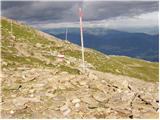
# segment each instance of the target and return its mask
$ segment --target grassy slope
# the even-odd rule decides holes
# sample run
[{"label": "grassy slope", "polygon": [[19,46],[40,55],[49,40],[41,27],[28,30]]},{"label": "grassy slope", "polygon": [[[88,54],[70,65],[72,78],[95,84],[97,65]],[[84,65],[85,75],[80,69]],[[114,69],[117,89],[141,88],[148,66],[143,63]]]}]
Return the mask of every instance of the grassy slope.
[{"label": "grassy slope", "polygon": [[[110,72],[116,74],[125,75],[141,79],[148,81],[158,81],[159,77],[158,70],[158,63],[150,62],[133,58],[122,56],[111,56],[107,57],[103,54],[95,51],[96,52],[90,53],[85,53],[85,60],[95,66],[96,70],[102,71],[105,72]],[[66,51],[66,54],[79,58],[81,57],[81,55],[80,51],[68,51],[70,50]]]},{"label": "grassy slope", "polygon": [[[19,43],[20,44],[27,44],[28,48],[32,48],[30,51],[31,54],[34,54],[36,51],[34,50],[38,49],[37,53],[38,52],[40,52],[41,53],[45,51],[46,52],[50,52],[47,50],[57,50],[57,52],[59,48],[57,47],[55,42],[49,40],[43,36],[42,36],[36,33],[38,32],[32,28],[29,27],[18,23],[18,25],[14,20],[13,23],[13,35],[14,35],[16,39],[11,38],[10,27],[10,22],[8,19],[4,18],[2,18],[1,20],[2,40],[1,44],[2,42],[1,53],[2,51],[1,57],[2,55],[2,60],[8,63],[7,65],[2,65],[2,68],[7,67],[15,68],[19,66],[27,65],[37,67],[47,67],[52,69],[53,68],[57,68],[62,71],[66,71],[72,74],[79,74],[79,71],[68,66],[66,66],[62,64],[60,66],[56,66],[52,64],[47,64],[46,61],[44,61],[33,56],[29,56],[17,55],[18,51],[15,47],[15,44]],[[42,55],[53,62],[55,59],[53,56],[49,55]],[[43,48],[36,48],[36,43],[39,43],[43,45]],[[49,48],[44,46],[50,46]],[[27,51],[27,48],[26,49]],[[65,69],[62,69],[63,68]]]},{"label": "grassy slope", "polygon": [[[67,56],[71,56],[76,58],[80,58],[81,54],[80,50],[76,50],[72,49],[72,50],[68,49],[64,49],[65,45],[61,47],[56,46],[56,41],[51,41],[44,37],[38,34],[35,33],[37,32],[33,29],[24,25],[21,25],[14,22],[13,27],[13,33],[16,37],[15,41],[10,42],[10,36],[11,36],[9,32],[10,30],[10,22],[4,19],[3,18],[1,22],[2,24],[2,37],[3,35],[2,42],[2,59],[5,61],[13,61],[18,62],[18,66],[21,62],[21,65],[26,64],[28,64],[36,66],[36,65],[46,67],[56,67],[53,65],[48,65],[43,61],[40,59],[35,58],[31,56],[30,57],[22,56],[17,56],[16,53],[17,51],[13,44],[17,42],[22,43],[29,44],[27,45],[33,46],[37,43],[41,43],[44,46],[50,46],[49,48],[45,47],[42,50],[47,52],[48,50],[55,51],[53,50],[60,51],[64,51],[65,55]],[[142,79],[148,81],[158,81],[158,63],[149,62],[142,60],[127,57],[119,56],[107,56],[101,53],[90,49],[85,52],[85,59],[87,62],[92,64],[95,68],[97,70],[105,72],[112,72],[110,73],[125,75],[133,77]],[[64,65],[60,65],[62,66],[58,67],[62,70],[67,71],[74,74],[80,72],[76,69],[74,69]],[[50,55],[48,59],[52,59]],[[11,67],[15,66],[11,64],[10,67]],[[63,40],[62,43],[64,43]],[[1,66],[4,67],[6,66]]]}]

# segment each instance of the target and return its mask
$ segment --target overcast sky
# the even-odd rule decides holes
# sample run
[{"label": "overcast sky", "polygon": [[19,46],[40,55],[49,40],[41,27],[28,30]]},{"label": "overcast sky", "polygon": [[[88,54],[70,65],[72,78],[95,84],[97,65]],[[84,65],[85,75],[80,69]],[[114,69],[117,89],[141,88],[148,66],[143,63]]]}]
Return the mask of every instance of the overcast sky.
[{"label": "overcast sky", "polygon": [[103,27],[117,29],[123,29],[131,31],[140,30],[143,32],[143,30],[146,31],[146,28],[151,29],[147,31],[151,31],[158,27],[158,13],[159,15],[158,6],[158,1],[113,1],[88,1],[80,2],[82,1],[72,2],[74,1],[68,2],[56,2],[50,1],[46,2],[42,1],[35,1],[17,2],[5,2],[3,1],[1,5],[2,11],[2,16],[4,16],[24,22],[33,26],[40,29],[46,29],[69,26],[67,27],[78,27],[79,25],[78,7],[83,7],[84,14],[83,18],[84,22],[84,27]]}]

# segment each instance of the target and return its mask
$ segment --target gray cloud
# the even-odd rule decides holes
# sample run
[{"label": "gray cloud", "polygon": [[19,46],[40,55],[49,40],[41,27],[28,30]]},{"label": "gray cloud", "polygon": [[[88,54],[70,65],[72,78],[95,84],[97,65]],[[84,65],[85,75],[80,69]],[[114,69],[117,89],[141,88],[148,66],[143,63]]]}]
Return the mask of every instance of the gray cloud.
[{"label": "gray cloud", "polygon": [[137,2],[139,1],[125,2],[124,1],[118,2],[119,1],[113,2],[113,1],[111,2],[91,2],[87,4],[86,3],[85,10],[86,16],[85,16],[87,20],[91,20],[90,19],[94,20],[98,20],[107,19],[115,17],[127,16],[131,17],[145,13],[156,11],[158,11],[158,2],[154,1],[155,2],[143,2],[145,1]]},{"label": "gray cloud", "polygon": [[[78,14],[78,10],[79,6],[83,6],[84,14],[84,20],[87,21],[87,25],[91,26],[96,24],[101,26],[105,26],[109,24],[109,25],[113,27],[115,25],[120,27],[124,26],[132,26],[132,28],[135,23],[137,28],[138,27],[143,27],[140,25],[146,26],[150,25],[151,26],[158,26],[158,18],[154,17],[158,14],[158,1],[143,1],[139,2],[133,1],[115,1],[117,2],[109,1],[105,1],[107,2],[102,1],[100,2],[96,1],[80,2],[55,2],[51,1],[45,2],[33,1],[19,2],[21,1],[15,2],[5,2],[3,1],[1,5],[2,9],[2,15],[10,18],[22,21],[33,26],[35,26],[39,28],[49,28],[53,27],[58,26],[58,25],[63,27],[68,23],[73,24],[71,25],[76,25],[79,20]],[[140,16],[143,14],[147,14],[148,13],[153,13],[147,15],[143,18],[139,19],[133,17]],[[119,19],[122,17],[127,17],[126,21]],[[108,22],[109,20],[113,21],[115,22]],[[100,22],[104,20],[106,22]],[[129,24],[127,20],[131,22]],[[128,19],[133,18],[133,20]]]},{"label": "gray cloud", "polygon": [[[70,11],[70,9],[71,9],[77,5],[81,3],[79,2],[53,2],[51,1],[47,2],[31,1],[21,2],[17,1],[13,2],[4,2],[3,0],[2,5],[2,15],[11,18],[26,21],[35,21],[39,22],[42,21],[51,20],[56,22],[57,21],[64,21],[65,16],[70,14],[65,11]],[[72,16],[71,17],[74,21],[74,17]],[[71,19],[70,19],[68,20],[73,20]]]},{"label": "gray cloud", "polygon": [[82,5],[84,10],[84,18],[86,21],[101,20],[113,18],[115,17],[128,16],[132,17],[139,14],[152,12],[154,11],[158,11],[158,1],[146,1],[148,2],[143,1],[139,2],[131,1],[123,2],[125,1],[118,2],[117,0],[116,2],[110,1],[105,1],[97,2],[99,1],[89,2],[72,2],[56,2],[50,1],[46,2],[30,1],[23,2],[17,1],[8,2],[3,1],[2,4],[2,15],[11,18],[28,22],[50,22],[48,21],[57,22],[66,22],[77,21],[78,19],[78,7]]}]

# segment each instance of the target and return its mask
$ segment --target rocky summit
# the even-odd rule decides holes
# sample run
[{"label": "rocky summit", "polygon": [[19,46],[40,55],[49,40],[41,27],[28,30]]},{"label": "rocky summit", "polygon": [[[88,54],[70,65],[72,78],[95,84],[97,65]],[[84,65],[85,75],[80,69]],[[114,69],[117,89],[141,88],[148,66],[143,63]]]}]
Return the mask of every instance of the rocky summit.
[{"label": "rocky summit", "polygon": [[[97,51],[91,49],[85,48],[85,72],[81,67],[81,56],[80,47],[67,41],[63,41],[57,38],[44,33],[16,21],[13,21],[13,33],[10,32],[10,19],[6,18],[1,18],[2,42],[2,59],[1,66],[2,64],[1,97],[1,118],[35,118],[39,119],[56,118],[98,118],[117,119],[115,118],[128,119],[140,118],[145,119],[159,119],[159,93],[158,84],[159,86],[158,77],[158,63],[151,62],[122,56],[111,56],[105,55]],[[63,52],[65,56],[63,61],[59,61],[57,57],[56,57],[59,52]]]}]

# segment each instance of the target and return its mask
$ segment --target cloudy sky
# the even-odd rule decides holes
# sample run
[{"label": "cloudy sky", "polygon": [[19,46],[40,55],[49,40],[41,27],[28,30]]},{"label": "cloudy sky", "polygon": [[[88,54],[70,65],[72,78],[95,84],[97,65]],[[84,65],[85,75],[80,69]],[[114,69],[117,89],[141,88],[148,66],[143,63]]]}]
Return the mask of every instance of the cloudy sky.
[{"label": "cloudy sky", "polygon": [[67,26],[70,27],[78,27],[79,25],[79,17],[78,8],[81,7],[83,8],[84,14],[83,18],[84,22],[84,27],[103,27],[128,31],[132,31],[134,32],[138,31],[145,32],[151,32],[149,33],[156,31],[158,28],[158,13],[159,15],[158,6],[158,1],[95,1],[89,0],[91,1],[78,1],[76,2],[72,1],[68,2],[48,1],[49,2],[41,1],[22,1],[2,2],[1,6],[2,10],[2,16],[8,17],[14,19],[15,19],[28,24],[40,29],[49,29],[63,27]]}]

